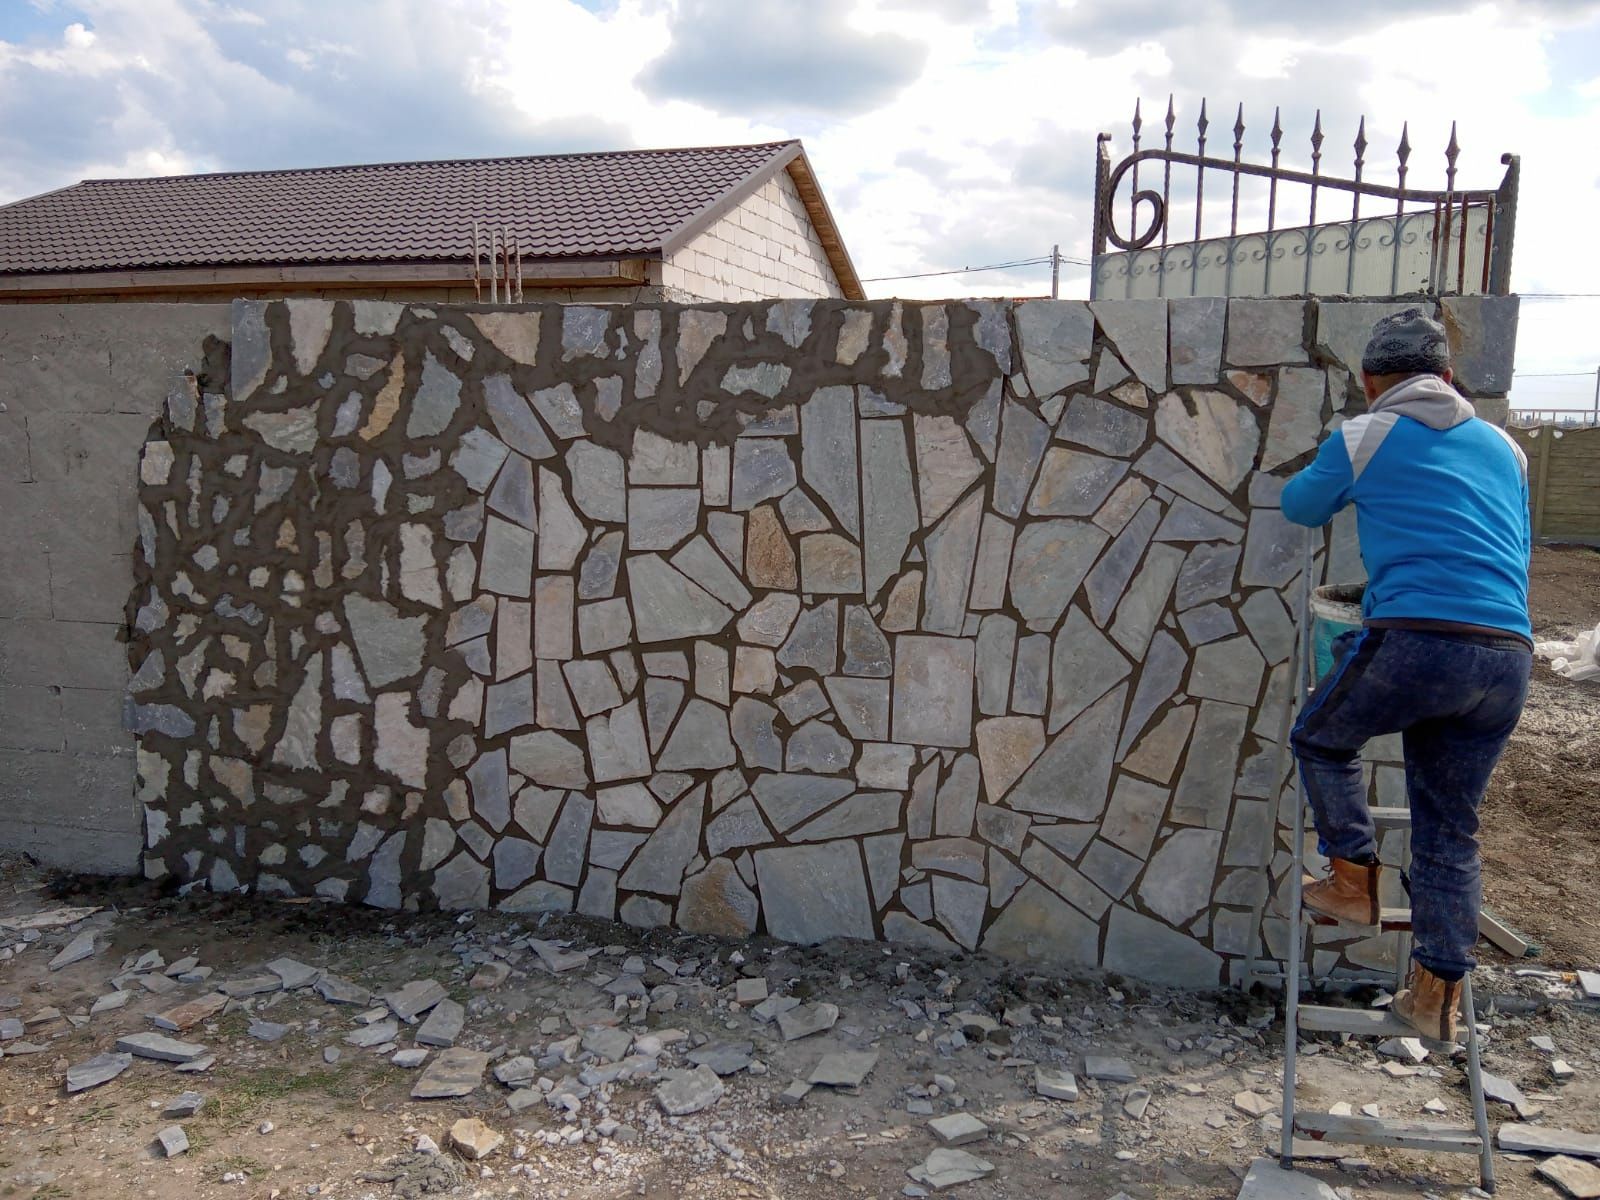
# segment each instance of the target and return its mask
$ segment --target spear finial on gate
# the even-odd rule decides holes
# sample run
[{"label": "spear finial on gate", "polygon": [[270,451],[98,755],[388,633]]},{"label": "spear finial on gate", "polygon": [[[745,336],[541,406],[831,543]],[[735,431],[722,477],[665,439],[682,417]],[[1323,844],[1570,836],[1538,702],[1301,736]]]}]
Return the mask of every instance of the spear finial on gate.
[{"label": "spear finial on gate", "polygon": [[1136,98],[1135,112],[1132,121],[1133,137],[1136,145],[1138,141],[1142,127],[1141,99]]},{"label": "spear finial on gate", "polygon": [[1364,124],[1364,115],[1362,115],[1358,127],[1358,131],[1354,143],[1356,177],[1359,181],[1364,162],[1364,156],[1368,143],[1365,133]]},{"label": "spear finial on gate", "polygon": [[1273,127],[1271,131],[1272,153],[1272,165],[1275,169],[1278,165],[1281,148],[1282,129],[1280,117],[1281,113],[1281,107],[1275,107]]},{"label": "spear finial on gate", "polygon": [[1169,92],[1169,101],[1165,119],[1165,142],[1167,150],[1171,150],[1175,124],[1175,113],[1173,95]]},{"label": "spear finial on gate", "polygon": [[1447,160],[1447,190],[1453,192],[1455,188],[1455,180],[1457,169],[1457,160],[1460,150],[1457,138],[1456,124],[1453,120],[1450,139],[1445,152]]},{"label": "spear finial on gate", "polygon": [[1239,159],[1242,149],[1242,141],[1245,128],[1242,115],[1242,101],[1239,105],[1233,132],[1235,136],[1234,145],[1235,159]]},{"label": "spear finial on gate", "polygon": [[1324,138],[1320,121],[1320,108],[1315,114],[1314,128],[1310,138],[1312,148],[1313,174],[1317,171],[1320,162],[1321,148]]},{"label": "spear finial on gate", "polygon": [[1397,147],[1399,187],[1403,190],[1408,169],[1408,161],[1411,151],[1408,135],[1408,121],[1403,126],[1401,139]]},{"label": "spear finial on gate", "polygon": [[1207,115],[1207,103],[1204,97],[1197,122],[1198,136],[1198,154],[1203,158],[1207,131],[1209,123]]}]

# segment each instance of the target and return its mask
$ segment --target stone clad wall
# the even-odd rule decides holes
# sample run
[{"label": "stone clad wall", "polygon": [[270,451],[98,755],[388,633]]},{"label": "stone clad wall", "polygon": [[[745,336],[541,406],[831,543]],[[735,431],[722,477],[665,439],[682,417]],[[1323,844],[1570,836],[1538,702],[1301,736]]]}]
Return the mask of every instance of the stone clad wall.
[{"label": "stone clad wall", "polygon": [[[787,301],[705,307],[430,309],[375,303],[236,303],[230,395],[177,393],[143,449],[129,704],[147,823],[146,873],[391,906],[556,911],[807,941],[840,934],[1091,964],[1158,979],[1213,984],[1249,949],[1282,778],[1274,744],[1294,628],[1281,594],[1298,575],[1302,541],[1275,508],[1281,482],[1353,400],[1348,365],[1381,306],[1200,300],[923,304]],[[1331,553],[1347,575],[1354,545],[1345,526]]]}]

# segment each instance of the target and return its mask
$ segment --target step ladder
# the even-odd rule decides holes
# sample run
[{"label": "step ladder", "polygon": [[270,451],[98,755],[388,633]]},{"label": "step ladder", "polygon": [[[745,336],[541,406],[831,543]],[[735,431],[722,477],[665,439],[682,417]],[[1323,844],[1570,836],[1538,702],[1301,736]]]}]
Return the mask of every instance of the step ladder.
[{"label": "step ladder", "polygon": [[[1479,1041],[1469,973],[1461,990],[1461,1027],[1466,1044],[1468,1080],[1474,1119],[1473,1127],[1366,1117],[1349,1117],[1298,1110],[1295,1096],[1300,1031],[1343,1033],[1358,1038],[1418,1037],[1417,1031],[1390,1011],[1300,1004],[1305,941],[1314,927],[1341,927],[1370,936],[1377,932],[1398,932],[1393,989],[1402,988],[1410,957],[1411,912],[1406,908],[1381,908],[1379,925],[1348,926],[1303,907],[1303,882],[1307,808],[1299,769],[1292,771],[1292,799],[1295,815],[1288,912],[1290,922],[1289,953],[1285,977],[1286,1015],[1280,1165],[1288,1171],[1294,1168],[1294,1145],[1297,1137],[1313,1141],[1478,1155],[1481,1187],[1485,1192],[1495,1192],[1493,1149],[1482,1079]],[[1291,665],[1291,675],[1300,679],[1291,708],[1298,712],[1313,683],[1310,600],[1313,542],[1308,535],[1305,554],[1298,662]],[[1410,867],[1410,811],[1404,808],[1374,807],[1370,809],[1378,831],[1397,830],[1403,833],[1402,871]],[[1279,743],[1287,749],[1286,735]]]}]

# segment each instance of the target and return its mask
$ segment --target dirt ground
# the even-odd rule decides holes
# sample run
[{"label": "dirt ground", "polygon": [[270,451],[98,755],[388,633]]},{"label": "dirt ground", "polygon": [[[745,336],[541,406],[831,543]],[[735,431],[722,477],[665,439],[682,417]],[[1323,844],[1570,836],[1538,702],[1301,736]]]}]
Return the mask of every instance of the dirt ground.
[{"label": "dirt ground", "polygon": [[[1574,683],[1555,676],[1544,662],[1536,662],[1530,698],[1514,739],[1496,773],[1482,813],[1485,901],[1492,911],[1541,947],[1543,958],[1564,965],[1600,969],[1600,903],[1596,903],[1594,885],[1600,857],[1600,681]],[[1569,640],[1600,621],[1600,552],[1583,547],[1536,549],[1531,574],[1531,597],[1536,639]]]},{"label": "dirt ground", "polygon": [[[966,1200],[1234,1197],[1248,1162],[1277,1145],[1282,1020],[1272,997],[1155,991],[1110,976],[1034,974],[981,955],[942,956],[856,942],[807,948],[640,931],[576,919],[416,916],[234,896],[177,898],[129,881],[54,888],[24,863],[0,868],[0,919],[77,904],[101,909],[71,927],[0,933],[0,1015],[25,1022],[25,1036],[0,1042],[0,1197],[287,1200],[291,1197],[536,1197],[540,1200],[811,1200],[922,1195],[906,1174],[938,1146],[927,1120],[962,1112],[980,1117],[989,1132],[965,1147],[994,1170],[948,1193]],[[434,978],[466,1011],[458,1046],[539,1058],[552,1095],[515,1114],[493,1074],[462,1099],[411,1100],[416,1074],[389,1061],[419,1033],[405,1024],[385,1047],[353,1048],[361,1007],[329,1004],[308,987],[249,995],[176,1037],[204,1045],[217,1062],[198,1075],[142,1058],[106,1085],[68,1096],[64,1072],[152,1025],[149,1016],[262,969],[283,955],[379,992],[413,979]],[[1580,1001],[1573,987],[1490,967],[1479,973],[1489,1069],[1519,1084],[1550,1125],[1600,1134],[1600,1007]],[[1308,1034],[1299,1092],[1305,1107],[1377,1104],[1384,1115],[1469,1123],[1462,1067],[1440,1052],[1397,1079],[1371,1044]],[[609,1022],[662,1044],[660,1069],[683,1066],[689,1048],[722,1046],[751,1063],[721,1080],[726,1094],[696,1115],[663,1117],[654,1095],[660,1075],[606,1084],[571,1039]],[[1345,1148],[1306,1168],[1350,1199],[1428,1194],[1463,1199],[1477,1180],[1473,1158]],[[761,977],[772,994],[838,1006],[832,1028],[791,1042],[735,999],[737,982]],[[792,1107],[780,1095],[836,1050],[878,1053],[860,1087],[816,1087]],[[506,1141],[480,1163],[450,1152],[449,1131],[463,1117],[477,1117]],[[1551,1196],[1526,1157],[1500,1155],[1501,1196]],[[1078,1100],[1042,1099],[1033,1088],[1036,1065],[1077,1074]],[[593,956],[572,970],[552,973],[529,938],[551,939]],[[1086,1055],[1124,1057],[1133,1083],[1087,1079]],[[93,955],[52,972],[49,960],[84,930],[95,934]],[[192,955],[211,978],[169,988],[164,967]],[[197,1116],[174,1120],[160,1110],[188,1088],[205,1097]],[[182,1126],[191,1148],[171,1159],[154,1147],[158,1132]],[[115,978],[133,997],[121,1008],[89,1014]],[[570,1116],[554,1099],[587,1079],[595,1085]],[[1558,1085],[1552,1058],[1565,1058],[1576,1075]],[[486,962],[499,978],[484,988],[471,982]],[[1554,1054],[1530,1046],[1534,1034],[1552,1038]],[[1494,1123],[1515,1120],[1509,1107],[1491,1106]],[[424,1134],[445,1152],[416,1153]]]}]

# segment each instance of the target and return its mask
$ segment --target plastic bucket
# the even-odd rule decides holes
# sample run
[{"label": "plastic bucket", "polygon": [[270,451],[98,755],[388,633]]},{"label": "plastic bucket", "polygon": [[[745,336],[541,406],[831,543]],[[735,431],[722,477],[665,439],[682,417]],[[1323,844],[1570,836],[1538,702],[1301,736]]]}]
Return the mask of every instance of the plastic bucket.
[{"label": "plastic bucket", "polygon": [[1330,585],[1315,589],[1311,599],[1312,621],[1312,655],[1316,680],[1320,681],[1331,671],[1334,663],[1334,642],[1340,635],[1360,628],[1362,624],[1362,601],[1365,585]]}]

